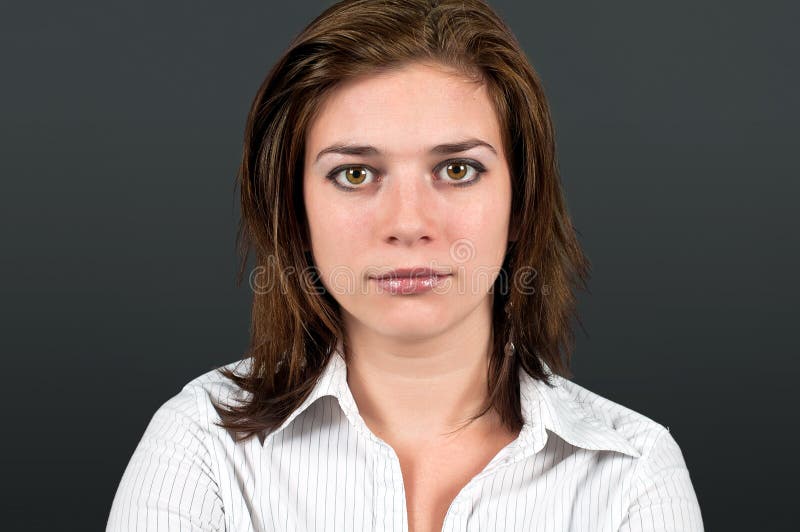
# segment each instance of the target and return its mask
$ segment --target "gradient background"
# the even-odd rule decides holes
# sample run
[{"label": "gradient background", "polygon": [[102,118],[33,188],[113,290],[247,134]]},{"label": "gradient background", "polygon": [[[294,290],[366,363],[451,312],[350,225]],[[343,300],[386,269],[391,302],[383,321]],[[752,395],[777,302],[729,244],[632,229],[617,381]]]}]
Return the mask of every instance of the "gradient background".
[{"label": "gradient background", "polygon": [[[3,530],[102,530],[123,470],[154,411],[193,377],[241,357],[248,338],[250,292],[234,286],[237,203],[234,186],[246,113],[260,81],[294,35],[331,2],[302,1],[279,7],[267,2],[46,2],[20,3],[0,9],[0,176],[0,205],[3,384]],[[491,1],[509,23],[544,81],[556,126],[562,174],[570,211],[594,270],[590,290],[579,299],[586,335],[578,328],[573,380],[669,427],[684,452],[708,530],[789,530],[797,492],[797,422],[794,389],[800,375],[796,340],[798,245],[795,201],[798,193],[798,3],[785,2],[539,2]]]}]

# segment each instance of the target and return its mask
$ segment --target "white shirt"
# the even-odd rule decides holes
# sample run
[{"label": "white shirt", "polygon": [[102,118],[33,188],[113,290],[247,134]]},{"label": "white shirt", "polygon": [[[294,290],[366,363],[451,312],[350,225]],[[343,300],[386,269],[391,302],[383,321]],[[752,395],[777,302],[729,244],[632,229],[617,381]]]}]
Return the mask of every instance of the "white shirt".
[{"label": "white shirt", "polygon": [[[399,460],[392,447],[373,434],[361,418],[346,380],[346,363],[337,350],[307,400],[276,430],[261,441],[256,437],[236,444],[228,432],[212,423],[221,420],[209,400],[213,397],[229,404],[244,393],[214,370],[194,379],[155,412],[122,477],[110,511],[106,531],[226,530],[231,531],[407,531],[408,527],[404,487]],[[681,451],[667,427],[556,375],[554,390],[520,370],[521,405],[525,423],[517,439],[502,449],[455,497],[446,514],[442,531],[703,531],[701,512]],[[249,358],[227,365],[232,369]]]}]

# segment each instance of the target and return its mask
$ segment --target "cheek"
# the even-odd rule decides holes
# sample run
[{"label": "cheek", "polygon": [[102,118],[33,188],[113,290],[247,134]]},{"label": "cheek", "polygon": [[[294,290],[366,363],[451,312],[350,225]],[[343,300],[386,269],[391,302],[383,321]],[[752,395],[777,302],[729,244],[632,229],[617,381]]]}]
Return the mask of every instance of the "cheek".
[{"label": "cheek", "polygon": [[306,206],[311,236],[311,241],[318,263],[322,267],[331,267],[341,264],[345,264],[347,260],[355,258],[354,252],[359,246],[364,237],[364,231],[368,226],[368,217],[364,213],[330,197],[317,194],[313,192],[306,197]]},{"label": "cheek", "polygon": [[475,245],[475,258],[481,257],[485,259],[496,254],[500,248],[505,247],[510,211],[510,204],[503,198],[499,197],[485,198],[481,201],[477,201],[453,212],[449,217],[448,224],[451,239],[466,239]]}]

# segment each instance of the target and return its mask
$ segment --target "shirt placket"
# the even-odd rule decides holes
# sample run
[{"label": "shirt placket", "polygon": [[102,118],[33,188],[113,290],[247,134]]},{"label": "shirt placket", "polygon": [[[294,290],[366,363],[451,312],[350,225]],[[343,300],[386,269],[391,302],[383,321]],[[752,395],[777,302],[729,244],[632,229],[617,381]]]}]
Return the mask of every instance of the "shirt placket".
[{"label": "shirt placket", "polygon": [[393,449],[383,441],[378,444],[373,470],[374,487],[373,491],[375,495],[374,530],[384,532],[407,532],[408,528],[404,486],[399,459]]}]

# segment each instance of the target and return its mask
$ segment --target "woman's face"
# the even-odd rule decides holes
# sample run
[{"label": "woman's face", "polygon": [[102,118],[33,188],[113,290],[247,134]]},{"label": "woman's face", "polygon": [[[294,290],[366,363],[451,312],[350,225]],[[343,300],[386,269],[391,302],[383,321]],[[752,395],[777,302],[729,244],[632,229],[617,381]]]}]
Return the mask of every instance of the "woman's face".
[{"label": "woman's face", "polygon": [[[507,247],[512,187],[498,120],[485,87],[437,67],[415,63],[398,70],[357,79],[339,86],[328,94],[307,133],[304,163],[303,190],[311,240],[311,250],[323,284],[341,306],[346,325],[369,329],[373,333],[389,337],[422,339],[440,334],[491,308],[491,296],[488,292],[499,273]],[[435,272],[451,272],[450,276],[423,275],[412,281],[399,274],[392,280],[382,282],[373,278],[400,268],[428,268]]]}]

